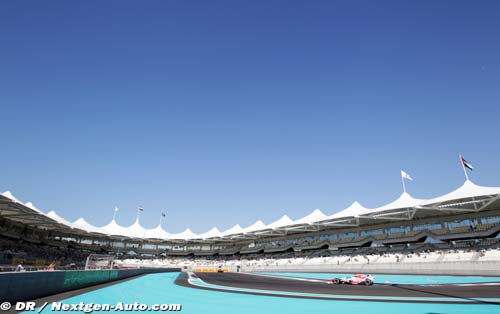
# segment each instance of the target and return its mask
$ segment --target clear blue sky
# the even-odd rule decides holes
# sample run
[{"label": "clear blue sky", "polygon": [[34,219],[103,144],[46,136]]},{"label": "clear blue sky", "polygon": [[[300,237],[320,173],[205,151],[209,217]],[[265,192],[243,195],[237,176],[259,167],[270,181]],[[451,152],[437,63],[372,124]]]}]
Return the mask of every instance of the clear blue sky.
[{"label": "clear blue sky", "polygon": [[115,205],[121,208],[116,220],[126,226],[133,222],[138,205],[145,207],[141,219],[146,228],[157,225],[161,211],[167,209],[166,230],[177,233],[189,226],[196,232],[203,232],[216,225],[222,230],[238,223],[245,227],[261,217],[268,224],[286,213],[295,220],[318,208],[331,215],[356,200],[371,208],[394,200],[401,192],[400,169],[405,169],[415,180],[407,186],[413,196],[423,198],[437,196],[458,187],[465,180],[457,157],[460,152],[477,168],[470,176],[477,184],[500,186],[500,5],[499,1],[250,1],[1,1],[0,6],[0,100],[1,118],[0,191],[11,190],[20,200],[33,202],[44,211],[54,210],[71,221],[82,216],[99,227],[110,221]]}]

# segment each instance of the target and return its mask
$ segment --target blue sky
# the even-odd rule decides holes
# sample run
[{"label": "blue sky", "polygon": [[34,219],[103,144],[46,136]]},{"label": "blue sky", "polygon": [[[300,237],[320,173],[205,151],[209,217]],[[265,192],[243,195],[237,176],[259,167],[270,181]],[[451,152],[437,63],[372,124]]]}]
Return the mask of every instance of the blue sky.
[{"label": "blue sky", "polygon": [[20,200],[33,202],[44,211],[54,210],[71,221],[82,216],[98,227],[110,221],[115,205],[121,209],[116,220],[126,226],[133,222],[138,205],[145,209],[140,219],[147,228],[157,225],[162,210],[167,210],[166,230],[176,233],[188,227],[201,233],[216,225],[222,230],[237,223],[247,226],[260,218],[268,224],[286,213],[295,220],[318,208],[330,215],[357,200],[367,208],[389,203],[401,193],[400,169],[405,169],[415,180],[407,186],[413,196],[423,198],[441,195],[459,186],[465,180],[457,157],[460,152],[477,168],[470,176],[477,184],[500,186],[499,146],[500,80],[500,4],[496,1],[314,1],[174,1],[52,1],[48,2],[4,1],[0,3],[0,104],[2,137],[0,191],[11,190]]}]

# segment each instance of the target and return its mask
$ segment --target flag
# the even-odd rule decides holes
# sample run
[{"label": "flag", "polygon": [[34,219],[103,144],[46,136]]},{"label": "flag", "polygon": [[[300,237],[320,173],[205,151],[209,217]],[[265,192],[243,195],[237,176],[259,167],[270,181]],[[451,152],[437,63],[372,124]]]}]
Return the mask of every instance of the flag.
[{"label": "flag", "polygon": [[142,212],[144,210],[142,209],[144,208],[140,207],[139,206],[138,211]]},{"label": "flag", "polygon": [[462,165],[472,171],[474,168],[471,164],[466,161],[463,156],[460,156],[461,161]]},{"label": "flag", "polygon": [[401,176],[403,179],[407,179],[408,180],[413,181],[412,177],[408,174],[405,171],[401,170]]}]

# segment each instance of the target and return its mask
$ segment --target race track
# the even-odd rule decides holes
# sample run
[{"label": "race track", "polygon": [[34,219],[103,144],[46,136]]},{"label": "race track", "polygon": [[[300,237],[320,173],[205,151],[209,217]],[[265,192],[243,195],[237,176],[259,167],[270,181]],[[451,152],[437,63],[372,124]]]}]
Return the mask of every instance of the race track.
[{"label": "race track", "polygon": [[[242,273],[197,273],[191,276],[196,280],[189,280],[188,275],[180,275],[176,283],[180,285],[196,288],[241,293],[295,297],[326,299],[337,299],[367,301],[416,302],[465,303],[463,302],[500,304],[500,283],[455,284],[423,285],[377,284],[372,286],[338,285],[328,284],[323,280],[313,279],[309,280],[258,275]],[[203,284],[195,284],[197,277]]]}]

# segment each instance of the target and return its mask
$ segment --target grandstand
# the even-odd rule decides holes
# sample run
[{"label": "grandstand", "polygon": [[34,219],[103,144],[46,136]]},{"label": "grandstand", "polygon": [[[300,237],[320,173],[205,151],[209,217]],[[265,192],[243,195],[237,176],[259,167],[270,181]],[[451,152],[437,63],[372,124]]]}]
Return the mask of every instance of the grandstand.
[{"label": "grandstand", "polygon": [[[170,234],[159,225],[151,230],[142,227],[138,218],[130,227],[121,226],[114,220],[102,227],[93,226],[81,218],[71,223],[53,211],[45,213],[30,203],[22,203],[9,192],[0,194],[0,247],[2,252],[0,264],[12,266],[22,261],[25,265],[42,266],[56,260],[61,266],[83,267],[86,257],[91,254],[104,254],[117,256],[116,265],[120,267],[159,266],[194,268],[202,266],[213,266],[222,263],[234,270],[256,271],[271,270],[300,270],[325,271],[325,265],[333,266],[340,271],[367,269],[384,272],[391,272],[389,265],[397,264],[400,270],[426,272],[427,268],[421,265],[437,262],[450,267],[447,263],[458,262],[470,269],[470,273],[483,272],[489,268],[491,263],[500,261],[500,187],[482,187],[466,179],[464,184],[450,193],[429,200],[417,199],[405,192],[395,201],[377,208],[367,208],[356,202],[347,208],[331,215],[315,210],[304,217],[294,220],[285,215],[276,221],[266,225],[260,220],[244,228],[237,225],[223,232],[215,227],[202,234],[195,234],[189,228],[180,233]],[[476,270],[478,264],[487,266]]]}]

